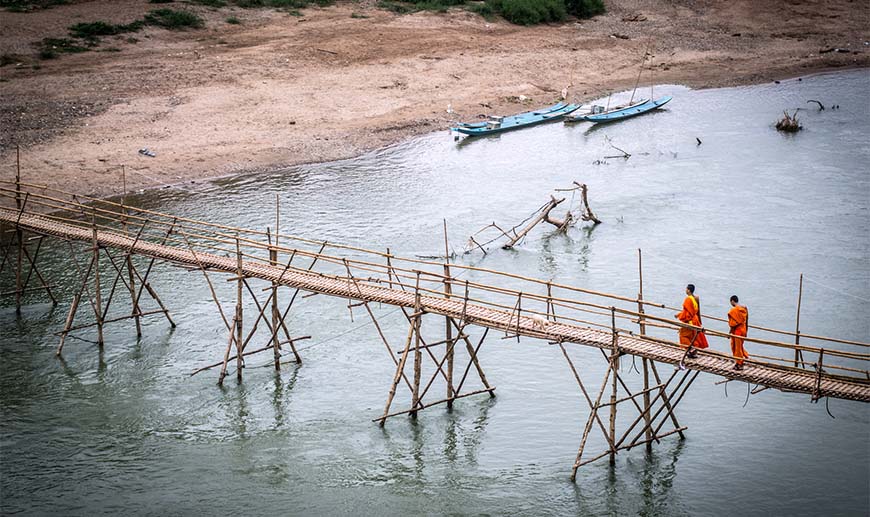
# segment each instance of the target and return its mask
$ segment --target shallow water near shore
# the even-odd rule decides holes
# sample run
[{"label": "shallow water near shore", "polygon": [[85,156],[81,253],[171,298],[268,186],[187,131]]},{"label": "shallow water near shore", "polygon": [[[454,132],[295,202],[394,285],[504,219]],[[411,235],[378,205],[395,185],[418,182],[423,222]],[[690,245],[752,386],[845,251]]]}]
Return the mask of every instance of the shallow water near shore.
[{"label": "shallow water near shore", "polygon": [[[870,413],[866,404],[836,400],[812,405],[808,396],[767,390],[746,399],[746,384],[715,385],[719,378],[701,374],[676,411],[687,439],[665,438],[647,454],[642,447],[580,468],[576,484],[568,480],[588,409],[559,349],[541,341],[488,339],[480,359],[498,397],[477,396],[422,411],[415,421],[400,415],[382,429],[370,421],[381,414],[394,369],[361,309],[349,321],[346,301],[318,296],[300,300],[287,320],[296,335],[313,336],[300,344],[304,365],[288,365],[276,376],[266,357],[248,359],[243,383],[216,387],[216,370],[189,377],[191,370],[222,358],[227,336],[201,275],[161,265],[150,277],[179,326],[171,332],[163,319],[146,319],[138,343],[132,321],[108,326],[103,354],[87,341],[68,340],[62,361],[53,355],[75,284],[64,247],[56,243],[45,250],[41,265],[59,286],[62,303],[54,310],[33,294],[19,319],[9,297],[0,307],[0,511],[30,514],[337,514],[382,515],[426,514],[865,515],[870,504]],[[675,96],[665,110],[608,126],[552,124],[458,144],[444,131],[353,159],[143,193],[128,202],[165,213],[250,228],[274,227],[275,194],[281,199],[281,232],[410,255],[437,255],[443,250],[442,220],[446,219],[452,247],[461,252],[468,236],[492,221],[511,227],[539,207],[553,191],[577,181],[588,184],[591,207],[604,224],[557,235],[540,226],[515,250],[460,256],[456,261],[628,296],[637,294],[637,248],[643,248],[644,298],[678,305],[685,283],[695,282],[707,312],[724,316],[730,294],[739,294],[757,324],[793,330],[800,273],[804,273],[801,331],[868,342],[870,338],[870,105],[870,72],[852,71],[749,87],[696,91],[677,86],[657,86],[654,94]],[[570,351],[588,385],[598,387],[606,365],[597,350],[576,347]],[[400,312],[385,306],[375,311],[394,347],[408,330]],[[784,109],[798,108],[804,131],[788,136],[772,129]],[[217,290],[230,308],[234,287],[217,277]],[[625,359],[622,370],[635,388],[641,380]],[[603,450],[605,440],[593,433],[588,454]],[[630,159],[611,158],[615,146],[632,154]],[[841,108],[818,111],[808,98]],[[0,292],[12,285],[5,269]],[[432,322],[431,333],[443,332],[443,323]],[[396,404],[405,408],[409,397],[400,393]],[[728,344],[712,339],[712,347],[724,351]]]}]

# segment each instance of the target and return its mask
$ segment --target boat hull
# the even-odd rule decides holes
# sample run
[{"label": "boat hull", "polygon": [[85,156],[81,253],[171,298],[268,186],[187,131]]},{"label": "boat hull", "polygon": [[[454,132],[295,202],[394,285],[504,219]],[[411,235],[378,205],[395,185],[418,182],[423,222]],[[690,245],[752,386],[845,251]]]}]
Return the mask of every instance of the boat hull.
[{"label": "boat hull", "polygon": [[647,113],[655,110],[668,103],[673,98],[670,96],[665,96],[658,99],[648,101],[644,103],[608,112],[583,116],[578,118],[578,120],[583,120],[595,123],[608,123],[622,120]]},{"label": "boat hull", "polygon": [[579,109],[580,105],[559,103],[544,109],[532,112],[528,112],[506,117],[502,121],[498,127],[488,127],[486,122],[474,123],[467,124],[461,123],[456,127],[451,128],[451,130],[469,136],[482,136],[495,134],[549,122],[561,120],[569,114]]}]

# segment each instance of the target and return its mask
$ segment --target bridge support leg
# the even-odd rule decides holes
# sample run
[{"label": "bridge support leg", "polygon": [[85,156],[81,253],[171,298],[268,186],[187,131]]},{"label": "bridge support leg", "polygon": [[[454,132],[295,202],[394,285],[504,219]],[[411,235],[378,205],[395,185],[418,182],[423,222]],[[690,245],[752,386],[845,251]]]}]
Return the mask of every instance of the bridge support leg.
[{"label": "bridge support leg", "polygon": [[[421,410],[440,404],[450,404],[457,399],[488,392],[493,397],[495,388],[489,384],[478,359],[478,353],[490,329],[486,329],[477,344],[473,345],[466,331],[469,322],[465,320],[464,310],[459,322],[454,318],[448,316],[448,321],[456,334],[450,333],[448,339],[428,344],[422,336],[422,319],[425,312],[420,304],[418,291],[413,314],[404,313],[409,326],[403,350],[399,353],[399,359],[393,358],[396,369],[391,385],[383,415],[373,420],[383,426],[387,418],[404,414],[415,416]],[[425,402],[425,397],[437,380],[442,379],[446,386],[452,386],[452,376],[443,370],[445,365],[450,360],[456,360],[455,352],[457,344],[460,340],[465,343],[468,354],[468,362],[459,383],[450,392],[450,397],[430,402]],[[411,405],[409,409],[391,412],[392,403],[403,378],[411,394]],[[462,393],[462,391],[473,365],[484,388]],[[428,356],[434,365],[434,369],[424,386],[422,364],[424,355]],[[414,360],[414,379],[410,381],[404,372],[409,359],[413,353]],[[445,345],[444,355],[440,357],[433,352],[434,348]],[[393,352],[381,334],[388,351]]]},{"label": "bridge support leg", "polygon": [[[658,384],[651,386],[645,385],[641,391],[632,392],[619,370],[618,360],[620,355],[618,351],[605,356],[608,361],[608,366],[596,398],[593,400],[582,380],[564,344],[560,344],[564,356],[579,386],[590,411],[589,416],[584,427],[578,452],[572,469],[571,480],[575,482],[577,471],[580,467],[609,455],[612,465],[619,451],[628,450],[639,445],[647,445],[673,434],[681,434],[687,427],[680,427],[673,412],[699,373],[687,369],[673,389],[668,390],[680,372],[677,368],[664,383],[660,381],[652,361],[648,364],[655,374]],[[606,443],[606,450],[590,458],[583,458],[593,427],[598,427]],[[627,402],[635,408],[637,415],[630,425],[619,430],[616,407]],[[609,408],[609,425],[605,426],[599,411]],[[662,432],[662,429],[669,421],[675,423],[672,429]],[[606,391],[610,392],[609,402],[602,402]],[[643,396],[643,404],[636,400]]]},{"label": "bridge support leg", "polygon": [[[20,309],[23,304],[22,299],[25,293],[33,291],[45,291],[52,301],[53,305],[57,305],[58,302],[51,289],[52,287],[38,268],[37,263],[44,237],[40,235],[29,239],[25,239],[23,230],[17,229],[13,233],[13,237],[8,245],[3,245],[3,256],[0,260],[0,274],[4,270],[7,262],[12,266],[12,261],[9,257],[14,249],[16,250],[15,269],[16,290],[0,293],[0,297],[15,294],[16,300],[16,311],[20,313]],[[32,256],[26,243],[32,240],[38,241]],[[31,278],[35,275],[39,282],[40,286],[30,287]],[[25,260],[27,269],[25,275]]]},{"label": "bridge support leg", "polygon": [[[218,385],[222,385],[227,373],[230,360],[236,360],[236,374],[238,382],[242,380],[242,371],[244,367],[244,357],[268,350],[273,350],[273,361],[276,371],[280,371],[280,351],[282,345],[288,344],[298,364],[303,362],[294,344],[298,341],[309,339],[311,336],[291,337],[285,320],[297,297],[300,289],[296,289],[283,315],[279,309],[277,298],[278,284],[273,280],[265,290],[271,293],[262,304],[241,268],[242,260],[240,244],[237,248],[237,267],[236,276],[227,280],[237,282],[236,305],[232,322],[228,321],[207,271],[197,255],[189,240],[185,235],[186,245],[195,258],[198,269],[202,272],[229,336],[222,361],[202,367],[192,372],[191,375],[220,366]],[[245,334],[242,316],[244,312],[244,291],[247,291],[257,310],[257,315],[251,328]],[[268,345],[252,350],[248,350],[248,344],[256,336],[261,322],[266,326],[269,332]],[[277,251],[273,249],[270,252],[270,261],[277,263]],[[294,252],[285,267],[284,272],[290,267],[295,256]],[[281,341],[281,332],[285,340]]]},{"label": "bridge support leg", "polygon": [[[105,324],[131,319],[135,319],[137,323],[137,337],[141,337],[140,317],[163,314],[174,328],[175,324],[168,311],[147,279],[151,271],[151,264],[144,276],[140,274],[129,254],[121,261],[92,239],[91,248],[91,257],[86,269],[81,267],[72,243],[68,242],[70,255],[80,286],[72,301],[63,329],[59,334],[60,342],[55,354],[61,356],[66,338],[71,332],[97,326],[97,345],[103,346],[103,329]],[[132,311],[124,316],[109,317],[109,313],[119,281],[125,286],[131,297]],[[102,254],[114,270],[115,276],[107,298],[103,302],[100,268]],[[86,324],[74,325],[81,300],[85,293],[94,312],[95,322]],[[158,305],[158,309],[143,310],[140,302],[143,291],[147,291],[150,298]],[[134,282],[134,278],[139,280],[138,288]],[[93,282],[93,291],[89,283]]]}]

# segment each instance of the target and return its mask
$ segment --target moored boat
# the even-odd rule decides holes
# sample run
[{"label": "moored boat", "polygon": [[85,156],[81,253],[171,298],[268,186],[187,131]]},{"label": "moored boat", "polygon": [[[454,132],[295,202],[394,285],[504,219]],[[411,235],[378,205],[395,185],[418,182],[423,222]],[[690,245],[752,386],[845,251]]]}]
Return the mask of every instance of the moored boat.
[{"label": "moored boat", "polygon": [[561,102],[544,109],[507,116],[489,116],[486,121],[474,123],[458,123],[456,127],[452,127],[451,130],[470,136],[482,136],[535,125],[542,123],[560,120],[580,107],[579,105]]},{"label": "moored boat", "polygon": [[650,112],[659,108],[672,100],[672,96],[664,96],[657,99],[644,100],[624,106],[620,106],[607,110],[600,106],[593,105],[590,111],[571,117],[571,121],[587,121],[595,123],[601,123],[612,122],[621,120]]}]

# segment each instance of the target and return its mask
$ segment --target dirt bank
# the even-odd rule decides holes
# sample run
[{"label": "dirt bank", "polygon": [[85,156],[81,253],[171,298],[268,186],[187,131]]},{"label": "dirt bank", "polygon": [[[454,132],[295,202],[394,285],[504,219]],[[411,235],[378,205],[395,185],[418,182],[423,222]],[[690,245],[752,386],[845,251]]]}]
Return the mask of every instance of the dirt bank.
[{"label": "dirt bank", "polygon": [[[27,181],[105,196],[121,190],[119,166],[126,165],[128,188],[135,189],[307,162],[345,158],[428,131],[445,130],[452,119],[475,119],[479,114],[520,111],[517,96],[528,96],[535,107],[554,100],[566,86],[579,101],[633,86],[640,57],[650,44],[654,49],[654,81],[701,87],[754,83],[841,67],[866,67],[870,62],[870,11],[860,0],[755,2],[747,0],[607,1],[608,13],[589,21],[525,28],[456,10],[446,14],[421,13],[401,16],[372,7],[375,2],[339,2],[335,7],[303,9],[301,17],[266,9],[210,8],[178,4],[206,18],[206,28],[175,33],[150,26],[139,33],[105,37],[98,50],[40,61],[32,44],[47,37],[64,38],[71,23],[99,21],[128,24],[156,6],[145,0],[94,0],[28,13],[1,13],[0,52],[10,64],[0,68],[0,179],[14,178],[16,142],[22,145],[22,170]],[[154,158],[138,154],[140,147],[155,151]],[[242,23],[227,23],[232,16]]]}]

